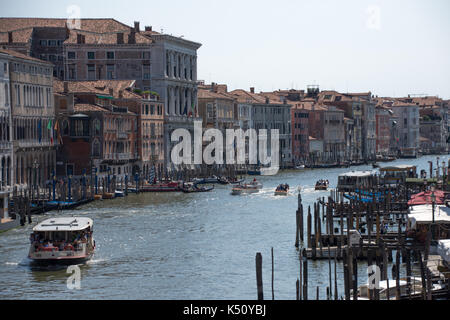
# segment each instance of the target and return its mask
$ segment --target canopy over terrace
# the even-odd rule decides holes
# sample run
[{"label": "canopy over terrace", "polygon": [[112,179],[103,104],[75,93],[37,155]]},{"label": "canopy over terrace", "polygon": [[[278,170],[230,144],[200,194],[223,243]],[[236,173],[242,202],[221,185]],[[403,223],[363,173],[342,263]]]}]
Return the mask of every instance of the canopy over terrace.
[{"label": "canopy over terrace", "polygon": [[[434,203],[432,198],[433,192],[431,191],[427,191],[425,192],[421,192],[417,194],[415,194],[411,196],[411,200],[407,201],[409,206],[430,204]],[[435,203],[437,205],[444,205],[445,203],[445,199],[446,197],[444,191],[440,190],[436,190],[434,191]]]},{"label": "canopy over terrace", "polygon": [[[421,205],[414,206],[410,208],[410,213],[408,214],[408,218],[410,225],[411,229],[414,229],[417,224],[431,224],[433,221],[433,205],[427,204]],[[434,209],[434,218],[435,224],[450,224],[450,208],[442,205],[436,205]]]}]

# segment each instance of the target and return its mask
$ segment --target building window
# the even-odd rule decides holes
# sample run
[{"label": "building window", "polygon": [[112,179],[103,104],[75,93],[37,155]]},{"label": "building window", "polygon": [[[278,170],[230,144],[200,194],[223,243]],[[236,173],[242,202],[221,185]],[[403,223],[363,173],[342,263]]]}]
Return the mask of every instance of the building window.
[{"label": "building window", "polygon": [[47,40],[40,40],[39,44],[41,45],[39,46],[47,46]]},{"label": "building window", "polygon": [[112,52],[107,52],[107,59],[115,59],[115,53],[111,51]]},{"label": "building window", "polygon": [[88,59],[93,60],[91,59],[95,59],[95,52],[88,52],[87,55]]},{"label": "building window", "polygon": [[107,65],[107,79],[110,80],[115,79],[115,65]]},{"label": "building window", "polygon": [[72,51],[69,51],[68,54],[68,59],[76,59],[76,53]]},{"label": "building window", "polygon": [[94,132],[96,136],[99,136],[100,134],[100,121],[97,119],[95,119],[94,122],[93,127],[94,125]]},{"label": "building window", "polygon": [[88,64],[87,66],[87,70],[88,80],[95,80],[96,78],[96,68],[95,64]]},{"label": "building window", "polygon": [[49,47],[50,46],[56,47],[57,45],[57,41],[55,40],[49,40],[48,43]]},{"label": "building window", "polygon": [[150,59],[150,52],[143,52],[143,59],[148,60]]},{"label": "building window", "polygon": [[76,70],[74,65],[70,65],[72,66],[69,66],[68,73],[69,71],[68,76],[69,80],[75,80],[76,78]]},{"label": "building window", "polygon": [[97,139],[96,139],[93,144],[92,153],[93,156],[95,157],[99,157],[100,155],[100,144]]},{"label": "building window", "polygon": [[7,84],[3,85],[5,86],[5,106],[9,106],[9,91],[8,86]]},{"label": "building window", "polygon": [[149,80],[150,78],[150,65],[143,65],[143,79],[145,80]]},{"label": "building window", "polygon": [[56,55],[49,55],[49,61],[55,62],[57,59]]}]

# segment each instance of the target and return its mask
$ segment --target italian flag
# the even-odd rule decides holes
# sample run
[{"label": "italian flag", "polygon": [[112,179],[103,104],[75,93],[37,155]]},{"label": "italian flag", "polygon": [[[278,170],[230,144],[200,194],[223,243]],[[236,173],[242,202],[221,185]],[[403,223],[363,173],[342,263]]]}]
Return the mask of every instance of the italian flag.
[{"label": "italian flag", "polygon": [[193,116],[195,113],[195,106],[194,102],[192,102],[191,109],[191,110],[188,115],[188,117]]},{"label": "italian flag", "polygon": [[51,131],[50,134],[50,138],[52,146],[53,144],[53,131],[52,120],[50,119],[47,126],[47,129]]}]

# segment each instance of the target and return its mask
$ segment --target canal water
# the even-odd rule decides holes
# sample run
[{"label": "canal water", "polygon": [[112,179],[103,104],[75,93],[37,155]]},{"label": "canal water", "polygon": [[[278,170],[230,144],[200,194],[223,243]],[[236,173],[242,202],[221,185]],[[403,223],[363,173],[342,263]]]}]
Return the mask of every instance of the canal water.
[{"label": "canal water", "polygon": [[[212,192],[193,194],[170,193],[162,194],[146,193],[113,200],[98,201],[71,211],[61,213],[53,212],[33,217],[33,224],[0,234],[0,299],[256,299],[255,253],[261,251],[263,258],[263,278],[265,298],[271,298],[271,248],[274,247],[274,281],[275,299],[296,299],[296,281],[299,276],[299,254],[295,246],[295,212],[297,208],[297,186],[301,186],[303,202],[307,214],[307,206],[320,197],[329,195],[329,191],[314,191],[315,182],[320,179],[328,179],[332,188],[336,187],[338,175],[351,170],[371,170],[372,166],[359,166],[350,168],[322,169],[299,171],[284,171],[275,176],[259,177],[264,186],[260,193],[244,196],[231,196],[231,186],[217,186]],[[81,267],[81,289],[67,289],[67,280],[69,276],[65,268],[36,268],[31,265],[26,257],[29,246],[29,235],[33,226],[42,219],[60,215],[69,216],[74,215],[91,217],[94,221],[94,232],[97,248],[94,258]],[[308,261],[309,285],[309,296],[315,298],[316,286],[320,286],[320,298],[324,300],[328,283],[328,261]],[[429,159],[436,168],[436,156],[428,156],[417,159],[402,159],[381,165],[414,164],[418,166],[418,171],[429,168]],[[291,187],[290,195],[286,197],[273,197],[274,188],[281,183],[288,183]],[[339,295],[343,294],[343,276],[342,263],[337,264]],[[360,282],[367,273],[367,262],[360,262],[358,269]],[[440,156],[440,162],[448,160],[449,156]]]}]

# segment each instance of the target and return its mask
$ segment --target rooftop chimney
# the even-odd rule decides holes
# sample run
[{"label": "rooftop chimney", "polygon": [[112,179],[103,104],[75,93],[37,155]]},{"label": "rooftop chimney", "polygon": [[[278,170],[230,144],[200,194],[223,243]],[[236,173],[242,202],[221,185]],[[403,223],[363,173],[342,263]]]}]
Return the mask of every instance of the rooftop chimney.
[{"label": "rooftop chimney", "polygon": [[12,32],[8,32],[8,42],[9,44],[13,43],[13,33]]},{"label": "rooftop chimney", "polygon": [[119,90],[119,99],[122,99],[123,97],[123,90]]},{"label": "rooftop chimney", "polygon": [[124,44],[124,34],[122,33],[117,33],[117,44]]},{"label": "rooftop chimney", "polygon": [[140,32],[140,22],[136,21],[134,23],[134,28],[135,32]]},{"label": "rooftop chimney", "polygon": [[269,99],[270,98],[266,97],[265,102],[267,104],[269,104]]},{"label": "rooftop chimney", "polygon": [[254,94],[255,92],[255,88],[254,87],[250,87],[250,92]]},{"label": "rooftop chimney", "polygon": [[145,26],[145,31],[152,31],[152,26]]},{"label": "rooftop chimney", "polygon": [[114,95],[114,89],[113,88],[109,88],[109,95],[112,96]]},{"label": "rooftop chimney", "polygon": [[64,89],[64,93],[68,93],[69,89],[68,88],[68,82],[66,81],[64,82],[63,83]]}]

